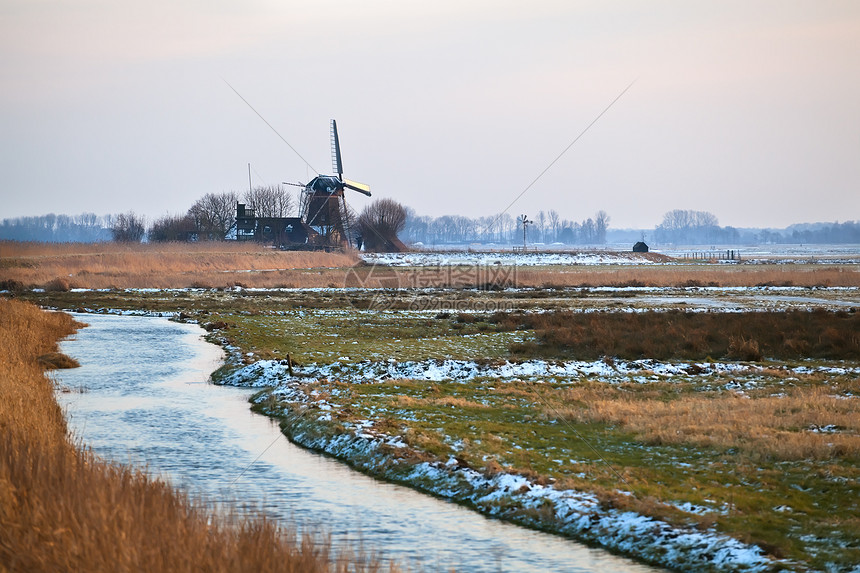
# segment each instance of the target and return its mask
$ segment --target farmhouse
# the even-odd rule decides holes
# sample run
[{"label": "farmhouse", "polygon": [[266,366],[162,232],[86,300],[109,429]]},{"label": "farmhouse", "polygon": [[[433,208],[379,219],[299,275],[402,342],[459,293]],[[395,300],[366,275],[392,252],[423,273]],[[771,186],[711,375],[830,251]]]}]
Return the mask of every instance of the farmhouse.
[{"label": "farmhouse", "polygon": [[285,248],[296,247],[314,242],[318,233],[298,217],[257,217],[254,209],[242,203],[237,203],[236,218],[236,240],[245,241],[249,240]]}]

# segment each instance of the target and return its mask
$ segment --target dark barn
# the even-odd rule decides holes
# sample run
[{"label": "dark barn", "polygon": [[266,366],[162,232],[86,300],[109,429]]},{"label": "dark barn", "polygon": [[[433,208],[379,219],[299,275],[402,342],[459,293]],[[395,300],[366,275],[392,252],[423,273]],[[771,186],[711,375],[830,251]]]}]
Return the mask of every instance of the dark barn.
[{"label": "dark barn", "polygon": [[236,224],[236,237],[238,241],[249,240],[285,248],[295,247],[314,242],[318,234],[299,217],[256,217],[254,209],[242,203],[237,203]]},{"label": "dark barn", "polygon": [[306,224],[299,217],[292,217],[288,218],[257,218],[257,240],[261,242],[283,247],[287,247],[307,244],[317,233]]}]

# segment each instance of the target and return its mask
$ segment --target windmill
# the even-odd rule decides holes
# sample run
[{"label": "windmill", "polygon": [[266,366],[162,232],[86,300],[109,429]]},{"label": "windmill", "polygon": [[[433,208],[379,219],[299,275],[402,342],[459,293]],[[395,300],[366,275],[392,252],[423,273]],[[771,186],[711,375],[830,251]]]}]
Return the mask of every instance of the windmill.
[{"label": "windmill", "polygon": [[323,247],[338,247],[345,244],[351,246],[350,223],[351,217],[345,201],[345,189],[356,191],[370,197],[371,193],[368,185],[344,179],[342,175],[343,171],[336,121],[331,119],[331,139],[332,169],[337,175],[318,175],[303,187],[301,203],[301,220],[320,234],[318,240]]},{"label": "windmill", "polygon": [[534,222],[528,219],[527,215],[524,214],[517,218],[517,222],[522,225],[523,229],[523,251],[525,251],[527,247],[527,226],[533,224]]}]

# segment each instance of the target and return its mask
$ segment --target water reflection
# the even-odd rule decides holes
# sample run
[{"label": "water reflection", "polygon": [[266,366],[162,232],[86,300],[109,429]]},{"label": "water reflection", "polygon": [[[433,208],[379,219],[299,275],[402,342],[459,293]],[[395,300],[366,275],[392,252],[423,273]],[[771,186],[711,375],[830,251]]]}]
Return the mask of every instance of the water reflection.
[{"label": "water reflection", "polygon": [[486,518],[462,507],[367,477],[338,462],[292,445],[268,419],[250,412],[247,402],[249,390],[213,386],[205,381],[223,357],[219,348],[202,341],[198,326],[173,323],[161,318],[79,315],[75,318],[91,325],[62,345],[63,351],[77,358],[83,367],[59,373],[59,383],[74,391],[58,394],[74,434],[104,458],[142,465],[191,492],[216,500],[251,504],[278,519],[293,523],[301,530],[323,528],[330,532],[335,545],[362,540],[367,548],[384,549],[384,556],[407,566],[428,570],[493,571],[651,571],[655,569],[562,538],[533,531]]}]

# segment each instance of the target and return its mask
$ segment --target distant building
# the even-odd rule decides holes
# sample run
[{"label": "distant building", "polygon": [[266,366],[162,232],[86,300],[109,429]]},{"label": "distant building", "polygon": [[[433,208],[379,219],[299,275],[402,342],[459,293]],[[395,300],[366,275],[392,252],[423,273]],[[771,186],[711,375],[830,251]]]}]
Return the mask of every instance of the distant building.
[{"label": "distant building", "polygon": [[236,240],[241,241],[249,240],[284,248],[297,247],[311,243],[318,237],[318,233],[298,217],[257,217],[254,209],[242,203],[237,203],[236,220]]},{"label": "distant building", "polygon": [[647,244],[642,241],[639,241],[634,244],[632,251],[638,253],[645,253],[649,252],[649,248]]}]

